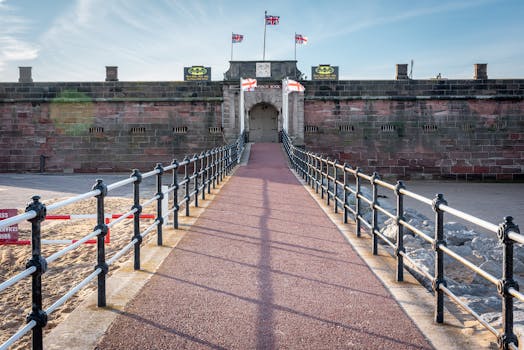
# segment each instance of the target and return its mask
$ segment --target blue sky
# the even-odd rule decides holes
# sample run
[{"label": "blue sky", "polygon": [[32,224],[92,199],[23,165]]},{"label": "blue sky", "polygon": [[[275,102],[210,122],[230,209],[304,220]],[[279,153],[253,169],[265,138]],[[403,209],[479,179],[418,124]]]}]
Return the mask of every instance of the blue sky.
[{"label": "blue sky", "polygon": [[333,1],[177,0],[0,0],[0,81],[18,81],[18,66],[32,66],[34,81],[104,81],[106,64],[119,66],[119,79],[123,81],[165,81],[182,80],[183,66],[199,65],[212,66],[213,80],[220,80],[227,69],[230,56],[232,32],[245,35],[245,41],[234,46],[234,60],[262,60],[264,13],[280,16],[280,25],[267,27],[266,59],[285,60],[294,58],[294,32],[301,33],[309,38],[309,44],[297,48],[298,68],[309,77],[312,65],[329,64],[340,66],[340,79],[393,79],[395,74],[395,64],[414,61],[413,79],[428,79],[440,73],[447,78],[473,78],[473,63],[488,63],[488,78],[524,78],[524,0],[347,0]]}]

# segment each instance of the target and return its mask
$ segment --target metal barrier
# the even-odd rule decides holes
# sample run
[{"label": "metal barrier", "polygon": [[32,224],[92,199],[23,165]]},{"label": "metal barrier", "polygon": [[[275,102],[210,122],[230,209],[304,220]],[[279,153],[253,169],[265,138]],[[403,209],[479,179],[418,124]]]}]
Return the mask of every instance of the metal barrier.
[{"label": "metal barrier", "polygon": [[[34,196],[26,208],[25,213],[0,221],[0,229],[26,220],[31,223],[31,234],[32,258],[27,262],[25,270],[0,284],[0,293],[27,277],[32,276],[32,311],[27,317],[27,324],[0,346],[0,350],[7,349],[32,329],[32,349],[37,350],[43,348],[42,330],[46,326],[49,316],[81,289],[94,279],[98,279],[98,296],[97,303],[100,308],[106,306],[106,276],[110,266],[132,248],[134,248],[134,270],[140,269],[140,252],[142,240],[156,228],[158,245],[162,245],[162,224],[172,212],[174,216],[173,226],[177,230],[180,206],[185,204],[185,215],[190,216],[190,203],[192,197],[194,206],[198,207],[199,194],[205,200],[206,188],[209,195],[212,185],[214,189],[234,167],[239,161],[244,148],[244,135],[240,135],[236,141],[228,145],[210,150],[185,158],[180,162],[174,160],[168,167],[158,163],[153,170],[143,174],[135,168],[130,178],[108,185],[101,179],[97,180],[91,191],[47,206],[42,203],[39,196]],[[48,257],[43,257],[41,253],[41,224],[46,218],[46,214],[66,206],[92,197],[97,197],[97,224],[92,232],[70,245]],[[97,246],[97,260],[94,271],[46,309],[42,310],[42,277],[51,263],[95,237]],[[104,200],[109,192],[128,184],[133,184],[133,198],[134,204],[128,212],[106,225],[105,218]],[[134,223],[132,241],[106,261],[105,244],[105,237],[109,229],[133,215]],[[172,183],[166,194],[173,192],[173,207],[166,213],[162,213],[162,175],[168,171],[172,171]],[[141,204],[140,199],[140,185],[142,180],[156,175],[157,192],[153,197]],[[157,215],[154,222],[147,227],[144,231],[140,232],[140,221],[142,208],[152,204],[157,201]],[[178,173],[182,169],[185,176],[182,181],[178,181]],[[186,189],[182,199],[178,201],[180,188]]]},{"label": "metal barrier", "polygon": [[[401,180],[394,184],[381,180],[377,172],[370,175],[365,174],[359,169],[298,148],[292,145],[289,136],[283,131],[282,138],[284,147],[293,168],[326,202],[328,206],[333,205],[335,212],[343,208],[343,222],[347,223],[350,212],[355,220],[355,235],[360,238],[363,224],[368,230],[372,239],[372,253],[376,256],[379,238],[393,249],[396,260],[396,281],[403,281],[403,273],[405,264],[431,282],[434,295],[434,318],[436,323],[444,323],[444,295],[446,295],[463,309],[470,314],[495,336],[500,349],[518,349],[518,340],[514,331],[513,312],[513,297],[524,302],[524,295],[519,292],[519,286],[513,278],[513,247],[515,243],[524,244],[524,237],[510,215],[505,218],[505,222],[497,226],[474,216],[448,206],[442,194],[438,194],[433,200],[407,190]],[[496,234],[503,248],[502,278],[499,279],[475,265],[447,247],[444,232],[444,213],[463,219]],[[448,288],[444,274],[444,254],[450,257],[496,286],[502,302],[502,330],[495,329]],[[433,276],[421,268],[406,254],[403,241],[404,228],[431,244],[435,255],[435,272]],[[404,200],[405,196],[432,207],[435,213],[435,226],[434,237],[428,236],[418,228],[411,225],[404,218]],[[379,212],[396,221],[397,233],[395,244],[379,231],[377,216]],[[396,213],[391,213],[379,205],[377,199],[378,187],[392,191],[396,197]],[[367,181],[372,189],[371,199],[364,196],[361,190],[363,181]],[[372,212],[371,223],[362,215],[362,209],[366,204]],[[350,206],[347,199],[351,193],[355,198],[355,206]],[[354,187],[349,186],[352,177]],[[342,195],[338,195],[340,187]]]}]

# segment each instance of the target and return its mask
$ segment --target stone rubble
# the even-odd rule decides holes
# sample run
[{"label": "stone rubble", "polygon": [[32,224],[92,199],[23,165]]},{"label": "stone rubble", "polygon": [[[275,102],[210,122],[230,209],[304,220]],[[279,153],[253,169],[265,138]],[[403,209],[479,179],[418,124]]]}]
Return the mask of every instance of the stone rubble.
[{"label": "stone rubble", "polygon": [[[501,314],[502,304],[495,285],[486,280],[449,256],[445,255],[445,276],[448,288],[486,321],[496,328],[501,327]],[[455,222],[446,222],[444,226],[445,240],[450,249],[474,264],[497,278],[502,278],[502,247],[496,235],[476,231],[462,224]],[[434,253],[430,244],[404,227],[404,243],[407,254],[416,264],[420,268],[433,276],[435,262]],[[404,218],[411,225],[417,228],[430,237],[434,237],[434,222],[430,219],[414,210],[407,208],[404,212]],[[514,244],[514,277],[520,286],[524,286],[524,250],[521,244]],[[394,220],[379,212],[378,220],[381,233],[396,244],[397,226]],[[514,320],[516,328],[524,327],[524,303],[514,299]],[[372,211],[368,204],[361,201],[361,214],[367,221],[371,223]],[[396,206],[391,204],[387,199],[379,198],[378,204],[392,214],[396,214]],[[421,284],[431,290],[431,282],[417,272],[411,271]],[[372,199],[372,192],[370,188],[362,186],[361,193],[367,198]],[[351,206],[355,207],[355,196],[351,192],[345,202]],[[344,195],[343,189],[338,189],[337,194],[341,199]],[[393,253],[385,243],[379,240],[385,249]],[[328,185],[332,192],[332,183]],[[349,216],[354,219],[353,215]]]}]

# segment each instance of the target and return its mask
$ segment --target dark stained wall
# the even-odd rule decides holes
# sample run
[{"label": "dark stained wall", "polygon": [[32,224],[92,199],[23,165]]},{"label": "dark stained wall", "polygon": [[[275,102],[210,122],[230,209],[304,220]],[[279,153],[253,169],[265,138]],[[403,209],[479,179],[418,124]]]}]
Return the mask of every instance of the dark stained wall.
[{"label": "dark stained wall", "polygon": [[305,145],[310,150],[331,155],[353,166],[363,168],[368,172],[377,171],[384,176],[403,178],[439,178],[481,180],[524,180],[524,80],[440,80],[408,81],[369,81],[307,82],[305,101]]},{"label": "dark stained wall", "polygon": [[[441,178],[483,180],[523,180],[524,169],[524,80],[418,80],[303,82],[306,88],[304,100],[305,148],[333,156],[369,171],[379,171],[382,175],[409,178]],[[231,109],[225,104],[234,103],[224,98],[224,87],[238,86],[238,82],[117,82],[44,83],[0,83],[0,171],[38,171],[40,155],[47,156],[46,170],[58,172],[105,171],[127,171],[132,168],[151,169],[156,162],[167,163],[176,158],[223,144],[222,126],[232,129],[224,130],[225,135],[236,135],[235,123],[223,123],[224,113]]]}]

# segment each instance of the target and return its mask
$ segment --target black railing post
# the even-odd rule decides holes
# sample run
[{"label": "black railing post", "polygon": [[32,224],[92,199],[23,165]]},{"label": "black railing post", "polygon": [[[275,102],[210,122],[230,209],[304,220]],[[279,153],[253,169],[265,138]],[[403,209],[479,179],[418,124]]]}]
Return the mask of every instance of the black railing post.
[{"label": "black railing post", "polygon": [[222,162],[221,160],[222,165],[221,178],[221,183],[224,179],[226,174],[226,167],[227,161],[226,163],[227,157],[226,147],[222,147]]},{"label": "black railing post", "polygon": [[190,196],[189,198],[190,188],[190,182],[188,168],[190,161],[189,157],[187,155],[184,159],[185,166],[184,167],[184,171],[185,191],[185,197],[184,195],[185,203],[185,215],[188,216],[190,215],[189,206]]},{"label": "black railing post", "polygon": [[218,148],[217,159],[217,185],[219,185],[222,179],[221,177],[222,173],[222,147],[220,147]]},{"label": "black railing post", "polygon": [[360,177],[359,175],[361,172],[360,168],[357,168],[355,172],[355,220],[356,236],[359,237],[361,236],[361,223],[360,218],[361,214],[360,209],[360,200],[361,190]]},{"label": "black railing post", "polygon": [[322,156],[320,159],[320,181],[321,195],[321,199],[325,198],[324,197],[324,159]]},{"label": "black railing post", "polygon": [[100,191],[100,194],[96,196],[97,200],[97,225],[94,230],[100,230],[100,232],[97,236],[97,265],[94,269],[100,268],[101,272],[98,276],[97,286],[98,290],[97,303],[98,307],[106,307],[106,277],[109,268],[106,262],[105,255],[105,238],[109,229],[105,223],[105,214],[104,201],[108,192],[107,188],[102,179],[97,179],[95,184],[92,189]]},{"label": "black railing post", "polygon": [[334,192],[333,190],[334,196],[334,212],[337,213],[338,213],[338,182],[337,184],[338,176],[338,169],[337,167],[338,161],[339,160],[335,159],[334,164],[334,171],[333,169],[334,175]]},{"label": "black railing post", "polygon": [[172,163],[174,166],[173,170],[172,179],[173,195],[173,207],[174,211],[173,224],[174,229],[178,229],[179,225],[178,224],[179,213],[178,194],[179,187],[178,180],[178,162],[175,158]]},{"label": "black railing post", "polygon": [[330,193],[329,189],[330,181],[329,176],[330,178],[329,171],[329,163],[330,159],[328,158],[326,158],[326,196],[326,203],[329,208],[330,204]]},{"label": "black railing post", "polygon": [[206,169],[205,165],[206,159],[206,153],[204,152],[202,152],[200,156],[201,156],[201,164],[200,169],[201,167],[201,172],[200,177],[201,175],[201,180],[202,186],[201,184],[202,190],[202,200],[205,200],[206,184]]},{"label": "black railing post", "polygon": [[344,216],[343,220],[344,224],[348,224],[348,207],[347,209],[348,203],[348,192],[347,188],[348,184],[348,173],[347,169],[348,167],[347,163],[344,163],[343,168],[343,177],[344,175],[343,184],[344,188],[343,191],[344,195],[343,196]]},{"label": "black railing post", "polygon": [[42,329],[47,325],[47,314],[42,308],[42,285],[41,276],[47,269],[47,261],[41,256],[41,222],[45,220],[46,214],[46,206],[40,202],[40,196],[32,196],[33,201],[28,204],[25,211],[34,211],[37,215],[33,218],[28,220],[31,224],[31,234],[32,258],[26,263],[26,268],[35,267],[36,271],[32,275],[32,308],[31,313],[26,317],[26,323],[33,321],[37,322],[35,326],[32,330],[32,350],[43,350],[43,333]]},{"label": "black railing post", "polygon": [[193,158],[194,159],[193,166],[194,188],[195,196],[194,198],[195,202],[194,204],[196,208],[200,204],[198,203],[199,197],[199,170],[199,158],[198,154],[195,154]]},{"label": "black railing post", "polygon": [[444,199],[442,194],[437,194],[436,198],[433,201],[433,209],[435,212],[435,234],[433,244],[433,249],[435,252],[435,276],[432,284],[432,288],[434,292],[435,300],[435,307],[434,318],[436,323],[443,323],[444,319],[444,294],[440,287],[441,285],[446,286],[446,282],[444,278],[444,255],[439,246],[446,244],[444,237],[444,218],[443,216],[444,212],[440,209],[440,205],[447,205],[447,203]]},{"label": "black railing post", "polygon": [[404,280],[403,273],[404,270],[403,255],[402,255],[405,251],[403,239],[404,232],[402,223],[400,222],[405,219],[403,215],[404,211],[404,200],[403,195],[400,191],[405,187],[402,181],[398,181],[395,187],[395,191],[397,199],[397,213],[396,217],[397,231],[397,240],[395,253],[396,257],[397,264],[396,269],[396,279],[399,283]]},{"label": "black railing post", "polygon": [[218,152],[218,148],[215,148],[212,152],[212,181],[213,189],[217,188],[216,187],[217,177],[217,164]]},{"label": "black railing post", "polygon": [[206,153],[206,175],[207,189],[207,193],[210,194],[211,192],[212,172],[212,162],[210,157],[211,153],[212,152],[208,151]]},{"label": "black railing post", "polygon": [[135,177],[136,179],[133,186],[134,202],[133,209],[137,209],[136,210],[133,217],[134,221],[134,233],[133,240],[137,241],[134,246],[134,269],[139,271],[140,267],[140,248],[142,241],[142,237],[140,233],[140,215],[142,211],[142,208],[140,204],[140,184],[142,180],[142,176],[138,169],[134,169],[133,174],[132,172],[131,177]]},{"label": "black railing post", "polygon": [[233,158],[232,147],[228,146],[228,158],[227,171],[226,175],[228,175],[230,174],[232,170],[232,166],[233,162],[232,160]]},{"label": "black railing post", "polygon": [[157,216],[156,221],[158,221],[157,228],[157,245],[161,246],[163,243],[163,236],[162,227],[164,223],[163,215],[162,210],[162,202],[164,198],[164,195],[162,191],[162,178],[164,171],[164,169],[161,163],[157,163],[155,168],[158,172],[156,178],[157,191],[156,196],[158,196],[157,203]]},{"label": "black railing post", "polygon": [[380,178],[377,172],[373,172],[370,182],[372,187],[372,202],[371,206],[372,212],[372,229],[371,227],[372,233],[372,254],[377,256],[378,252],[378,236],[376,233],[378,230],[378,210],[375,208],[378,204],[378,187],[375,181]]},{"label": "black railing post", "polygon": [[518,283],[513,278],[513,241],[509,236],[509,232],[520,233],[518,226],[513,223],[513,217],[508,216],[504,218],[505,222],[499,225],[498,233],[498,237],[503,247],[503,261],[502,278],[498,283],[497,288],[502,300],[502,332],[498,338],[498,343],[499,349],[504,350],[510,349],[510,344],[513,343],[518,347],[518,339],[513,330],[514,323],[513,306],[513,297],[510,293],[509,289],[512,288],[518,291],[519,289]]},{"label": "black railing post", "polygon": [[306,163],[306,155],[305,151],[301,150],[300,154],[301,156],[302,176],[305,181],[307,179],[307,175],[306,168],[307,170]]},{"label": "black railing post", "polygon": [[313,185],[313,157],[310,151],[307,153],[308,157],[308,184],[311,188]]},{"label": "black railing post", "polygon": [[317,155],[315,158],[315,176],[316,194],[320,193],[319,192],[319,181],[321,181],[322,180],[318,177],[321,177],[320,173],[321,165],[319,167],[320,161],[319,163],[319,158]]}]

